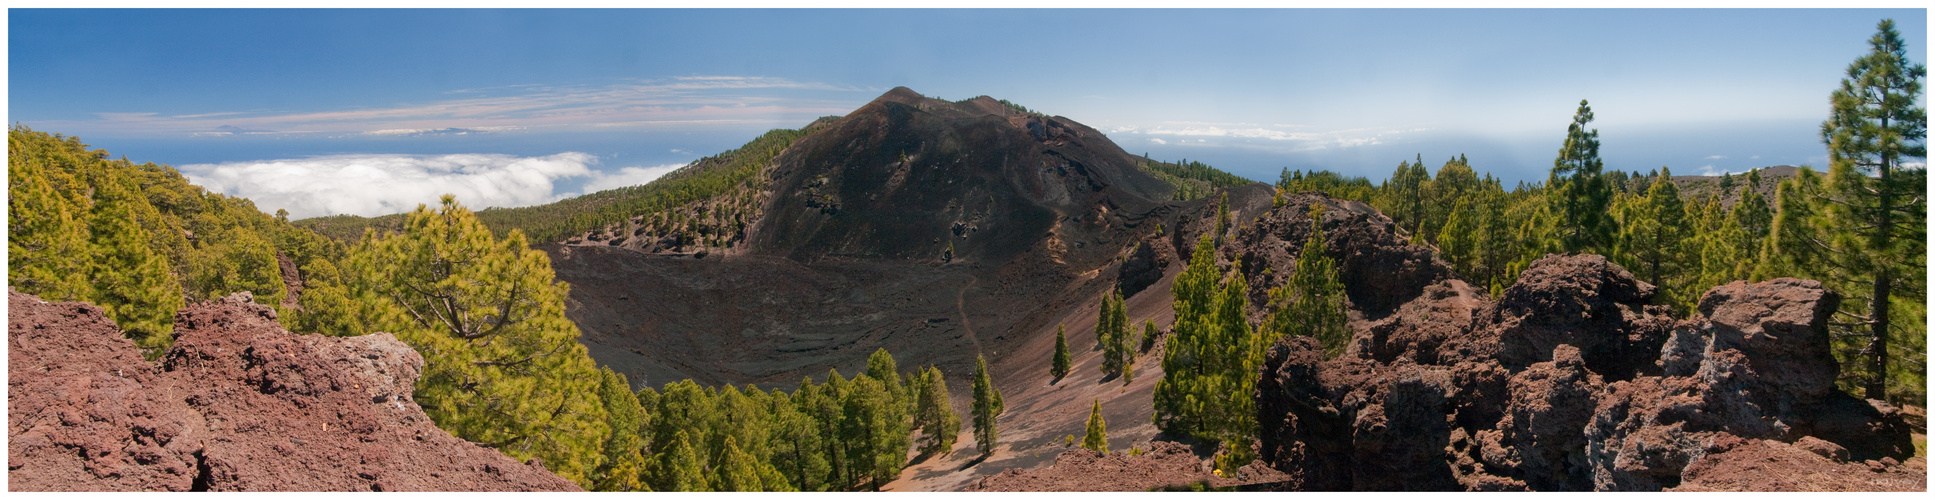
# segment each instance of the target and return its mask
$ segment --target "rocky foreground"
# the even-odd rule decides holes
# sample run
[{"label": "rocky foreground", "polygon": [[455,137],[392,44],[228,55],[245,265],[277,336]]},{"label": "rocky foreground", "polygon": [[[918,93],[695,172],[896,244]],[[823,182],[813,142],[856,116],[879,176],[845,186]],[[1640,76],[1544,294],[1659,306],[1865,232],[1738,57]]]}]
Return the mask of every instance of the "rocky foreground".
[{"label": "rocky foreground", "polygon": [[292,334],[276,324],[274,311],[242,294],[181,309],[176,318],[176,343],[159,363],[144,360],[139,349],[94,305],[72,302],[47,303],[31,295],[9,292],[8,480],[12,491],[347,491],[578,490],[577,486],[532,463],[524,463],[440,431],[410,396],[424,360],[412,349],[388,334],[341,338]]},{"label": "rocky foreground", "polygon": [[1926,490],[1926,460],[1914,456],[1910,423],[1888,403],[1851,397],[1833,387],[1839,369],[1830,352],[1826,324],[1839,299],[1816,282],[1792,279],[1734,283],[1707,291],[1692,319],[1676,320],[1649,302],[1655,289],[1597,255],[1567,255],[1538,260],[1494,303],[1455,280],[1440,281],[1396,314],[1357,336],[1347,355],[1328,361],[1309,339],[1288,339],[1271,348],[1257,389],[1264,460],[1297,478],[1298,490]]}]

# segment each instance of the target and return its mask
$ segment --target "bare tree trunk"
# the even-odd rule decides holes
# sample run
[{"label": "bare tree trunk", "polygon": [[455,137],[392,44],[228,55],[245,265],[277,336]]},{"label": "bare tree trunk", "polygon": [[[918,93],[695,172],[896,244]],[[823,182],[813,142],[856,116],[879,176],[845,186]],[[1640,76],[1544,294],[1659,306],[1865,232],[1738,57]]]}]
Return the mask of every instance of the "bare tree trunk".
[{"label": "bare tree trunk", "polygon": [[1873,292],[1875,298],[1871,299],[1872,327],[1870,339],[1864,352],[1867,356],[1868,369],[1872,372],[1865,388],[1866,399],[1885,400],[1887,381],[1887,336],[1889,325],[1889,302],[1887,298],[1891,291],[1892,286],[1890,273],[1885,269],[1877,272]]}]

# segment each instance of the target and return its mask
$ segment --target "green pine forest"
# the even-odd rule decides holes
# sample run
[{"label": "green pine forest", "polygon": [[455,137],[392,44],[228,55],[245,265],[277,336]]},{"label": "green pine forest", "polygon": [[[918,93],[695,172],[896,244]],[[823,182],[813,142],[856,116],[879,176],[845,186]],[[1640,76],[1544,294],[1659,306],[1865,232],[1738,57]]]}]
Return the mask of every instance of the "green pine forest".
[{"label": "green pine forest", "polygon": [[[911,450],[930,456],[951,453],[962,427],[942,373],[933,366],[902,373],[885,350],[873,354],[864,373],[807,378],[791,391],[677,382],[634,391],[624,376],[593,363],[563,309],[568,290],[532,242],[654,240],[678,252],[730,248],[741,243],[767,193],[763,167],[795,141],[831,121],[824,118],[798,130],[776,130],[644,185],[599,192],[543,206],[471,211],[449,196],[405,214],[370,218],[339,216],[296,221],[264,213],[246,199],[208,192],[168,166],[117,159],[74,138],[14,125],[9,131],[9,285],[24,293],[96,304],[153,358],[170,347],[173,316],[184,304],[247,291],[291,331],[341,336],[389,331],[424,355],[426,363],[415,397],[441,429],[520,459],[540,458],[548,469],[589,489],[616,491],[831,491],[876,489],[899,476]],[[1326,171],[1282,170],[1275,184],[1280,208],[1288,193],[1315,191],[1377,207],[1415,244],[1434,247],[1462,279],[1496,296],[1535,259],[1557,252],[1603,253],[1661,291],[1654,300],[1683,317],[1696,313],[1703,290],[1734,281],[1792,276],[1820,281],[1845,298],[1831,325],[1845,391],[1873,399],[1926,406],[1926,110],[1916,106],[1926,67],[1910,62],[1891,21],[1882,21],[1866,55],[1851,63],[1820,130],[1829,165],[1715,178],[1674,177],[1667,167],[1641,172],[1605,171],[1591,103],[1580,100],[1545,181],[1510,186],[1459,155],[1431,169],[1420,156],[1402,162],[1382,183]],[[1196,161],[1161,162],[1145,159],[1137,166],[1174,186],[1177,200],[1224,194],[1216,230],[1204,235],[1172,291],[1177,320],[1167,330],[1153,420],[1165,433],[1225,444],[1216,464],[1224,472],[1246,463],[1257,432],[1251,395],[1263,350],[1283,337],[1307,336],[1335,357],[1347,342],[1346,301],[1318,230],[1304,246],[1285,286],[1270,291],[1263,324],[1248,323],[1248,286],[1242,274],[1218,267],[1212,256],[1231,230],[1226,189],[1251,182]],[[1134,350],[1148,351],[1158,339],[1158,326],[1147,322],[1136,345],[1120,298],[1109,296],[1097,318],[1107,375],[1133,379]],[[967,397],[976,449],[985,457],[998,447],[1002,399],[980,359]],[[1106,434],[1094,409],[1091,436]],[[1053,369],[1055,379],[1068,375],[1064,360]]]}]

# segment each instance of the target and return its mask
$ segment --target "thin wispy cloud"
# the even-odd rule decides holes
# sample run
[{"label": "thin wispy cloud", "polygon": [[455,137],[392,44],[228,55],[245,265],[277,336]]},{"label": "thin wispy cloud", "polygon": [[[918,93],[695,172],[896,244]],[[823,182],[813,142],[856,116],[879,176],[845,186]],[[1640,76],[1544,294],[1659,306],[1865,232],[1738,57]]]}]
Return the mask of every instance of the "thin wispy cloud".
[{"label": "thin wispy cloud", "polygon": [[[379,107],[293,112],[232,111],[224,110],[176,115],[134,111],[98,112],[93,120],[48,121],[38,126],[64,130],[83,130],[145,135],[204,136],[238,135],[237,130],[286,134],[364,135],[450,135],[546,128],[598,127],[640,127],[713,124],[774,123],[805,117],[846,113],[871,90],[773,77],[725,76],[686,76],[662,79],[634,80],[603,86],[564,85],[522,85],[450,91],[444,99]],[[820,97],[801,97],[790,91],[817,91]],[[829,91],[837,97],[856,92],[853,98],[828,98]]]},{"label": "thin wispy cloud", "polygon": [[[1169,137],[1180,143],[1208,143],[1207,138],[1260,139],[1284,142],[1290,151],[1307,151],[1381,144],[1386,138],[1430,130],[1425,128],[1390,130],[1378,130],[1363,128],[1326,131],[1292,130],[1309,128],[1304,126],[1280,124],[1190,122],[1167,122],[1156,126],[1120,126],[1109,129],[1106,133]],[[1150,137],[1151,142],[1158,144],[1169,144],[1161,137]]]},{"label": "thin wispy cloud", "polygon": [[1707,160],[1719,160],[1726,159],[1729,157],[1722,155],[1711,155],[1704,158]]}]

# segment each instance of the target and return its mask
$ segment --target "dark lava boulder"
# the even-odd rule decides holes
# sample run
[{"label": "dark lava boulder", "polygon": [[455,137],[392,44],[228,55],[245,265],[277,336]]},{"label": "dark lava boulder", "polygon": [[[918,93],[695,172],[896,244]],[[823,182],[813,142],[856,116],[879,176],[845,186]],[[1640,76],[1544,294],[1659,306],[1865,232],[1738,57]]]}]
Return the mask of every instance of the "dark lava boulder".
[{"label": "dark lava boulder", "polygon": [[577,486],[543,469],[455,437],[437,428],[410,396],[424,360],[413,350],[387,333],[339,338],[289,333],[276,323],[274,311],[242,294],[181,309],[176,318],[176,342],[157,367],[93,305],[72,302],[46,303],[30,295],[9,293],[9,489],[20,491],[330,491],[577,490]]}]

